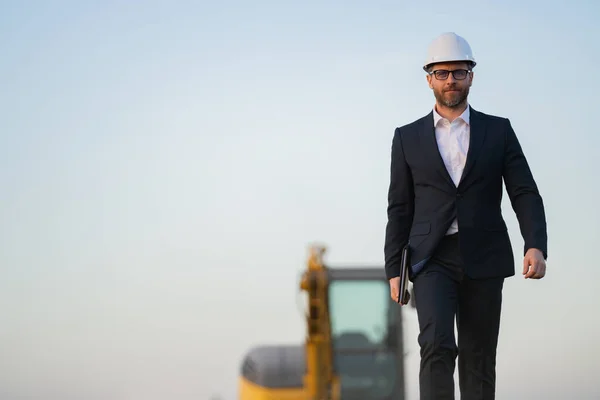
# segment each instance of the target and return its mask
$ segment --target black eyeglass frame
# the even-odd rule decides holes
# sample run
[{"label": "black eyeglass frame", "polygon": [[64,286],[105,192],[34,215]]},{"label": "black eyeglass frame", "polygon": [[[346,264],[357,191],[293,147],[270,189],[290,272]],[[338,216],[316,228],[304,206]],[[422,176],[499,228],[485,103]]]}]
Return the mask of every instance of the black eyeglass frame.
[{"label": "black eyeglass frame", "polygon": [[[433,75],[438,80],[447,80],[451,73],[453,77],[456,80],[463,80],[467,78],[468,76],[472,71],[471,69],[462,69],[450,70],[438,69],[440,70],[436,70],[429,72],[429,75]],[[457,73],[464,73],[464,77],[461,77],[457,76]]]}]

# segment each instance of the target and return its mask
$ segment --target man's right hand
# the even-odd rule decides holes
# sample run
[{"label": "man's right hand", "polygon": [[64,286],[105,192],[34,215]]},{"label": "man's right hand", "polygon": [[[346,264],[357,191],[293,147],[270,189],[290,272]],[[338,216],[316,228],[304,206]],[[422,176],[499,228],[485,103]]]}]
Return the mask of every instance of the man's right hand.
[{"label": "man's right hand", "polygon": [[390,288],[390,293],[392,300],[396,301],[397,303],[399,298],[400,284],[400,277],[394,277],[389,280]]}]

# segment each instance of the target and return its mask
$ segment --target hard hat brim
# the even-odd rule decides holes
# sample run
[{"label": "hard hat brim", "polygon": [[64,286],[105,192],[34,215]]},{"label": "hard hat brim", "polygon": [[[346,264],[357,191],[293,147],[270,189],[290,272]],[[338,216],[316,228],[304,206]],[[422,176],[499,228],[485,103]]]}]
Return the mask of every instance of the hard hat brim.
[{"label": "hard hat brim", "polygon": [[428,69],[432,66],[436,64],[445,63],[455,62],[458,63],[463,62],[471,64],[471,68],[475,67],[477,63],[472,59],[464,58],[466,59],[456,59],[452,58],[454,59],[441,59],[433,61],[427,63],[423,66],[423,70],[427,72]]}]

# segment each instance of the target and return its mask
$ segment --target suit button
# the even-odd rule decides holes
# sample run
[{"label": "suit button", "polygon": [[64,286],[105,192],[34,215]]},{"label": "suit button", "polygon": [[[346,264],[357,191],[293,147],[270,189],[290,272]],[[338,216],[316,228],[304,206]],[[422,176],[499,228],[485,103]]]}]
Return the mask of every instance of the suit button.
[{"label": "suit button", "polygon": [[462,198],[462,194],[461,193],[457,193],[456,196],[458,198]]}]

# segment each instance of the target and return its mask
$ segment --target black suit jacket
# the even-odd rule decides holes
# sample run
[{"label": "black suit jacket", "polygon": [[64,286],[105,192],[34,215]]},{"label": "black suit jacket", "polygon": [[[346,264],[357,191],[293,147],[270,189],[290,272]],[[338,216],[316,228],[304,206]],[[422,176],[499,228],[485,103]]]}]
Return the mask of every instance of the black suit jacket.
[{"label": "black suit jacket", "polygon": [[504,183],[513,208],[517,217],[524,242],[524,253],[530,248],[538,248],[547,257],[547,229],[543,202],[522,149],[509,120],[505,118],[488,115],[470,108],[470,142],[465,168],[458,187],[453,182],[445,166],[438,149],[433,122],[433,112],[407,125],[396,128],[392,142],[390,182],[388,196],[388,219],[385,236],[385,268],[388,279],[399,276],[402,247],[408,242],[411,249],[411,280],[421,271],[455,218],[458,222],[461,254],[465,265],[465,273],[472,278],[507,277],[515,274],[514,257],[506,225],[501,213],[501,203]]}]

